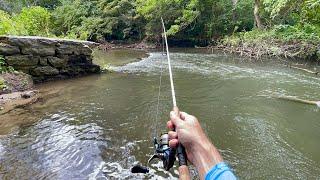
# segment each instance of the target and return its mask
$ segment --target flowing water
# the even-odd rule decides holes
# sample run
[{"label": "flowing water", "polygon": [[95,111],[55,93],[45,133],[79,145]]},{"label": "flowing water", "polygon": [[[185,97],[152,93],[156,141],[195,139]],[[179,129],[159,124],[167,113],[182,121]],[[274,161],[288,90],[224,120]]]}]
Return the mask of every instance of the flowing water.
[{"label": "flowing water", "polygon": [[[117,66],[111,66],[113,73],[92,76],[44,84],[37,87],[42,91],[50,89],[58,90],[58,95],[24,110],[13,112],[12,118],[18,116],[23,123],[0,136],[0,179],[152,179],[169,178],[174,179],[178,177],[176,167],[170,173],[161,169],[161,163],[153,162],[150,173],[146,175],[130,173],[130,168],[137,163],[145,164],[152,153],[152,137],[166,130],[165,126],[171,106],[170,88],[167,70],[166,57],[158,52],[150,52],[148,57],[132,62],[141,52],[122,50],[116,50],[108,53],[97,52],[98,62],[105,64],[117,62]],[[197,116],[209,137],[219,149],[225,159],[232,167],[241,179],[320,179],[320,107],[278,99],[277,96],[295,96],[303,99],[320,100],[320,81],[319,77],[288,68],[278,60],[268,60],[264,62],[253,62],[233,56],[216,53],[203,53],[192,50],[180,50],[171,53],[178,105],[180,109]],[[161,68],[163,72],[158,121],[156,117],[158,88]],[[120,65],[122,61],[129,64]]]}]

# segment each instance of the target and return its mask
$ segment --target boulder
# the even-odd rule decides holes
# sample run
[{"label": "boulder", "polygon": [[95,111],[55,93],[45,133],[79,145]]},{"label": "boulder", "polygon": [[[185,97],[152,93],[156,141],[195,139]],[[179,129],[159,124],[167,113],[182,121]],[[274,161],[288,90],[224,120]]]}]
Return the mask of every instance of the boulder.
[{"label": "boulder", "polygon": [[39,92],[36,91],[26,91],[21,93],[21,97],[24,99],[28,99],[34,96]]},{"label": "boulder", "polygon": [[4,43],[1,43],[0,41],[0,55],[9,55],[20,54],[20,49],[18,47],[9,45]]},{"label": "boulder", "polygon": [[78,43],[77,45],[68,43],[63,43],[59,45],[57,49],[57,54],[64,55],[91,55],[92,53],[92,51],[89,46],[88,46],[84,44]]},{"label": "boulder", "polygon": [[40,61],[39,59],[39,64],[43,66],[47,66],[48,64],[48,58],[46,57],[39,57]]},{"label": "boulder", "polygon": [[9,65],[14,67],[17,66],[35,66],[37,65],[39,61],[39,57],[35,57],[30,55],[17,55],[13,56],[5,56],[5,60]]},{"label": "boulder", "polygon": [[51,38],[47,38],[32,36],[0,36],[0,42],[4,42],[11,45],[16,46],[22,47],[39,46],[52,46],[54,47],[58,42],[58,40],[56,39]]},{"label": "boulder", "polygon": [[30,74],[30,69],[35,67],[37,66],[14,66],[14,69],[21,72],[28,74]]},{"label": "boulder", "polygon": [[93,64],[92,57],[92,47],[99,45],[96,43],[86,41],[70,40],[54,38],[50,38],[26,36],[0,36],[0,55],[3,55],[6,63],[15,69],[32,75],[35,82],[41,82],[49,80],[58,79],[100,72],[100,67]]},{"label": "boulder", "polygon": [[92,60],[91,56],[81,55],[70,55],[69,57],[68,64],[73,65],[81,65],[92,64]]},{"label": "boulder", "polygon": [[59,70],[50,66],[45,66],[41,67],[37,67],[33,69],[30,71],[33,76],[52,76],[57,75],[59,74]]},{"label": "boulder", "polygon": [[101,71],[101,70],[100,66],[93,64],[91,65],[87,65],[85,68],[86,72],[89,73],[100,73]]},{"label": "boulder", "polygon": [[35,45],[31,46],[25,46],[21,47],[21,52],[22,54],[31,55],[48,56],[54,56],[56,52],[55,51],[56,47],[54,46]]},{"label": "boulder", "polygon": [[54,67],[59,68],[65,67],[67,65],[68,61],[68,59],[66,59],[55,57],[48,57],[48,61],[50,64],[51,65]]}]

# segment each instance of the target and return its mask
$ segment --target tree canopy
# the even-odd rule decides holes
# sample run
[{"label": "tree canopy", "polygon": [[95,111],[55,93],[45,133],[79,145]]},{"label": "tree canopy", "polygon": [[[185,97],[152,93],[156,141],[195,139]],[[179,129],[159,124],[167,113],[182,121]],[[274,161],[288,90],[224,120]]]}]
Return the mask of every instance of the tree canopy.
[{"label": "tree canopy", "polygon": [[256,28],[260,28],[271,29],[275,27],[279,29],[290,31],[291,27],[312,31],[319,37],[320,21],[320,0],[89,0],[24,0],[20,1],[10,0],[4,0],[0,2],[0,34],[34,35],[51,36],[59,36],[97,41],[113,40],[140,41],[144,39],[155,41],[159,40],[161,36],[161,28],[160,17],[164,18],[168,31],[169,38],[173,39],[199,41],[203,40],[210,42],[223,38],[226,35],[231,35],[237,32],[241,32],[250,31]]}]

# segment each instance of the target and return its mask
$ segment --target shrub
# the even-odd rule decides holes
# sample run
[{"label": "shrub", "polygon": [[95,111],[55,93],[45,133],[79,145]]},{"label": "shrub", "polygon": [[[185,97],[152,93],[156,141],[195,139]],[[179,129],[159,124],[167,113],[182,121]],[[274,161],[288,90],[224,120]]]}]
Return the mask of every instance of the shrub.
[{"label": "shrub", "polygon": [[0,10],[0,35],[27,35],[36,36],[34,35],[41,36],[52,36],[49,27],[51,23],[51,13],[47,10],[46,9],[41,7],[35,6],[36,7],[23,8],[20,14],[11,16],[7,13],[3,11]]},{"label": "shrub", "polygon": [[3,57],[0,57],[0,74],[6,72],[13,72],[14,71],[13,67],[7,65]]},{"label": "shrub", "polygon": [[49,36],[50,34],[49,29],[51,18],[51,13],[47,10],[46,9],[41,7],[35,6],[36,7],[24,8],[23,8],[20,14],[13,18],[14,20],[17,24],[21,24],[25,29],[27,33],[22,35],[30,35],[34,36],[36,35],[45,36]]}]

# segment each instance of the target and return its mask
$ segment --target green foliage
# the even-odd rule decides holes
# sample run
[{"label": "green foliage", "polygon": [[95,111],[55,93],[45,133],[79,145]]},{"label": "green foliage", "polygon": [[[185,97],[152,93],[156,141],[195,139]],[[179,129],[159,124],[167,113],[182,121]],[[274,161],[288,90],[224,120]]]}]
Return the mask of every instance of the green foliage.
[{"label": "green foliage", "polygon": [[6,72],[13,72],[14,71],[13,67],[7,65],[4,58],[0,56],[0,74]]},{"label": "green foliage", "polygon": [[263,30],[255,29],[251,31],[238,33],[232,36],[226,36],[222,41],[225,45],[236,46],[242,43],[257,43],[263,41],[268,41],[270,42],[275,41],[283,43],[293,43],[297,41],[309,43],[314,44],[320,42],[320,28],[316,26],[308,24],[307,24],[303,26],[299,25],[294,26],[286,25],[279,25],[275,26],[271,29],[267,30]]},{"label": "green foliage", "polygon": [[39,7],[32,7],[28,8],[23,8],[20,14],[12,16],[5,12],[0,10],[0,35],[29,35],[36,36],[34,35],[45,36],[50,36],[50,29],[49,27],[51,23],[51,14],[45,8]]},{"label": "green foliage", "polygon": [[0,3],[0,9],[4,10],[10,13],[19,13],[22,9],[22,8],[26,7],[39,6],[52,10],[58,6],[59,4],[60,6],[60,0],[1,0]]},{"label": "green foliage", "polygon": [[60,36],[64,36],[86,40],[88,38],[88,34],[94,31],[91,25],[93,22],[94,26],[99,22],[96,22],[95,15],[99,13],[99,11],[97,8],[97,1],[73,0],[75,1],[69,0],[61,0],[62,6],[57,7],[53,13],[54,25],[53,31],[56,35]]},{"label": "green foliage", "polygon": [[16,23],[16,24],[20,24],[25,30],[26,31],[21,34],[24,35],[29,35],[33,36],[37,35],[44,36],[48,36],[50,35],[49,31],[49,27],[51,23],[51,15],[47,9],[37,6],[35,7],[25,8],[22,9],[21,13],[13,18]]},{"label": "green foliage", "polygon": [[6,11],[0,11],[0,34],[25,35],[55,36],[67,38],[97,41],[108,41],[119,40],[127,42],[132,41],[139,41],[145,38],[158,41],[161,39],[162,27],[159,19],[163,17],[166,25],[167,33],[170,39],[181,40],[190,40],[194,41],[201,40],[210,41],[219,39],[227,35],[234,35],[230,38],[235,43],[239,42],[233,37],[240,37],[249,40],[256,38],[271,38],[280,40],[286,42],[297,40],[304,40],[310,42],[315,42],[319,40],[320,18],[320,0],[261,0],[260,15],[263,23],[267,29],[261,32],[254,29],[254,22],[253,9],[255,1],[251,0],[151,0],[40,0],[17,1],[12,0],[4,0],[0,2],[0,8]]},{"label": "green foliage", "polygon": [[[252,20],[251,12],[252,6],[252,1],[245,0],[239,2],[239,6],[234,10],[231,1],[219,0],[177,0],[173,1],[161,0],[137,0],[137,12],[147,20],[146,33],[149,36],[155,36],[161,33],[160,17],[163,17],[168,30],[168,35],[180,39],[184,39],[187,37],[190,39],[209,39],[216,38],[229,33],[233,32],[235,25],[240,26],[242,30],[252,27],[253,22],[249,23],[247,22]],[[238,12],[239,16],[234,20],[232,16],[233,12]]]},{"label": "green foliage", "polygon": [[14,23],[9,14],[1,10],[0,11],[0,34],[17,34],[16,29],[14,27]]}]

